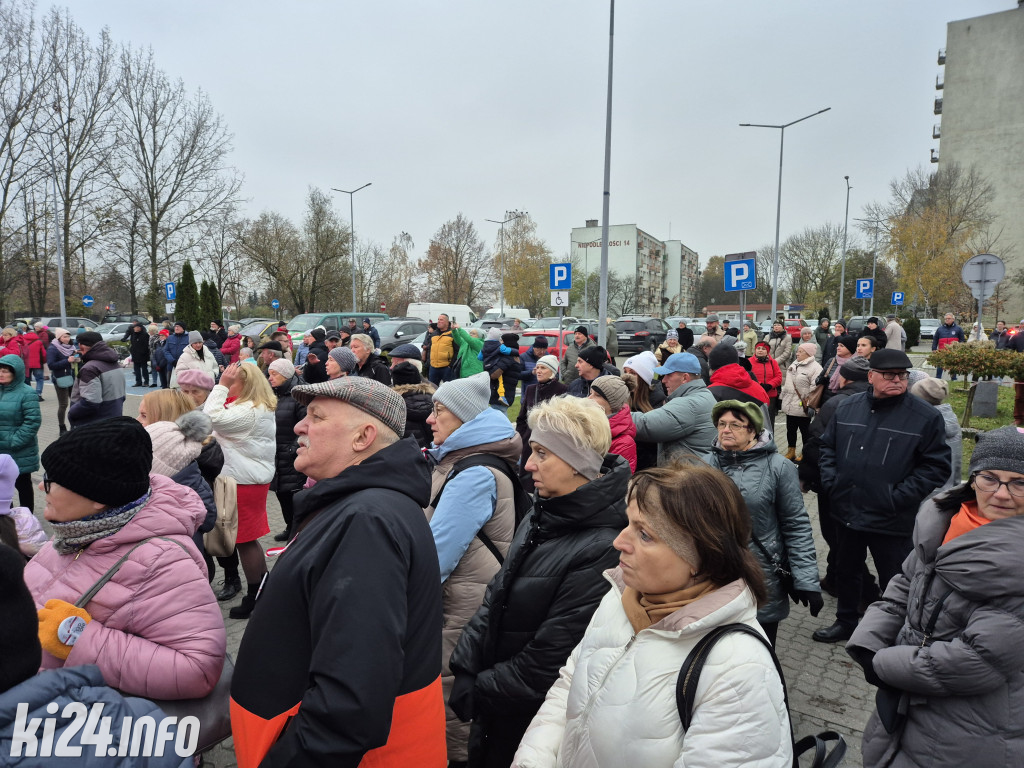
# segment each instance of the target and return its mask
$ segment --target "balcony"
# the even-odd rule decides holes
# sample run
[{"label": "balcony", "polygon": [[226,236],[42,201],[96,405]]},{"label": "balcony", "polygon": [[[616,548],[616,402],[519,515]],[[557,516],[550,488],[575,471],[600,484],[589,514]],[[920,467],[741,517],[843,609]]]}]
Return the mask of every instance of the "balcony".
[{"label": "balcony", "polygon": [[938,150],[933,148],[931,150],[930,163],[939,163],[939,155]]},{"label": "balcony", "polygon": [[941,139],[941,123],[936,123],[933,125],[932,138],[935,139]]},{"label": "balcony", "polygon": [[938,50],[937,62],[940,66],[945,64],[946,60],[946,50],[947,49],[943,48]]},{"label": "balcony", "polygon": [[941,75],[936,75],[935,90],[939,91],[944,89],[944,80]]},{"label": "balcony", "polygon": [[934,102],[934,115],[941,115],[942,111],[943,99],[941,98],[936,98]]}]

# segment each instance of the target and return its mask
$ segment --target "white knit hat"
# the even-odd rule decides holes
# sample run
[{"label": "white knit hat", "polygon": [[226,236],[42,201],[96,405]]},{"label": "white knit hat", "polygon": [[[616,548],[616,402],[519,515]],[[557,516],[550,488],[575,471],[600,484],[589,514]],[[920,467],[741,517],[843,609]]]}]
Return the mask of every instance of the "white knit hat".
[{"label": "white knit hat", "polygon": [[287,380],[287,379],[291,379],[295,372],[295,368],[292,362],[284,358],[283,358],[272,361],[269,365],[268,370],[277,373]]},{"label": "white knit hat", "polygon": [[175,422],[161,421],[150,424],[146,428],[153,443],[153,456],[152,473],[172,477],[198,458],[202,449],[202,443],[212,432],[212,422],[209,416],[200,411],[192,411],[183,415]]},{"label": "white knit hat", "polygon": [[553,373],[557,374],[559,363],[557,358],[553,355],[548,354],[541,357],[537,362],[538,366],[542,365],[550,369]]},{"label": "white knit hat", "polygon": [[433,401],[439,403],[450,411],[464,423],[469,422],[488,408],[491,393],[489,373],[482,372],[472,376],[442,383],[432,397]]},{"label": "white knit hat", "polygon": [[658,365],[657,357],[650,351],[644,351],[626,360],[623,367],[628,368],[634,371],[650,386],[653,382],[654,370]]}]

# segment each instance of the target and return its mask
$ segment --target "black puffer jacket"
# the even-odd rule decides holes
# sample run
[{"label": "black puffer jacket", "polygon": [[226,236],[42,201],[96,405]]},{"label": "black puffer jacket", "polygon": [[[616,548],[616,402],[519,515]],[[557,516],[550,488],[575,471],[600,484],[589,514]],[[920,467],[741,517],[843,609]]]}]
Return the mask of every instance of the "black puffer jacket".
[{"label": "black puffer jacket", "polygon": [[141,331],[135,331],[134,326],[122,337],[122,342],[128,342],[132,359],[134,363],[147,362],[150,358],[150,336],[143,325]]},{"label": "black puffer jacket", "polygon": [[373,353],[371,353],[363,365],[358,367],[351,375],[373,379],[387,386],[392,386],[392,381],[390,371],[387,365],[381,357]]},{"label": "black puffer jacket", "polygon": [[476,712],[470,739],[470,766],[508,766],[523,735],[573,648],[580,642],[592,615],[608,588],[602,572],[617,565],[619,556],[611,543],[626,524],[625,499],[631,468],[622,457],[608,453],[603,464],[601,476],[569,494],[551,499],[536,498],[533,510],[517,530],[502,568],[490,583],[480,609],[465,628],[450,662],[454,672],[475,676],[474,699]]},{"label": "black puffer jacket", "polygon": [[276,438],[275,475],[270,488],[277,493],[294,493],[302,490],[307,477],[296,470],[294,464],[297,447],[297,438],[293,427],[306,416],[306,406],[299,404],[291,395],[291,388],[299,383],[298,377],[293,374],[292,378],[273,390],[277,398],[276,417]]},{"label": "black puffer jacket", "polygon": [[429,448],[433,440],[433,433],[426,420],[432,413],[433,406],[432,395],[436,388],[427,381],[419,384],[410,384],[394,386],[394,390],[403,397],[406,407],[406,423],[404,437],[414,437],[421,448]]}]

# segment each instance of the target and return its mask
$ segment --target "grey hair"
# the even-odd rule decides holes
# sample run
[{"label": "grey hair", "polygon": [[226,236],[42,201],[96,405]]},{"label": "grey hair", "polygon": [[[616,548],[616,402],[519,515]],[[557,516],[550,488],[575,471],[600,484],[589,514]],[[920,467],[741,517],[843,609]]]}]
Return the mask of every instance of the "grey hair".
[{"label": "grey hair", "polygon": [[351,345],[352,341],[359,341],[364,348],[372,352],[375,347],[373,340],[368,334],[357,333],[350,336],[349,344]]},{"label": "grey hair", "polygon": [[714,342],[709,338],[702,336],[698,341],[696,345],[699,348],[706,349],[714,346]]}]

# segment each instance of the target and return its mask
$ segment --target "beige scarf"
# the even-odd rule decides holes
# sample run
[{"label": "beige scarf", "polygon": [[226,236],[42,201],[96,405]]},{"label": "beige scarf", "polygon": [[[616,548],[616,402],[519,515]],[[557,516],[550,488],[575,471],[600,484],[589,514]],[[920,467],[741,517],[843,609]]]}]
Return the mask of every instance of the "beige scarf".
[{"label": "beige scarf", "polygon": [[635,632],[651,626],[680,608],[694,602],[715,589],[714,585],[709,581],[704,581],[679,590],[663,594],[643,595],[631,587],[626,587],[622,595],[622,604],[626,614]]}]

